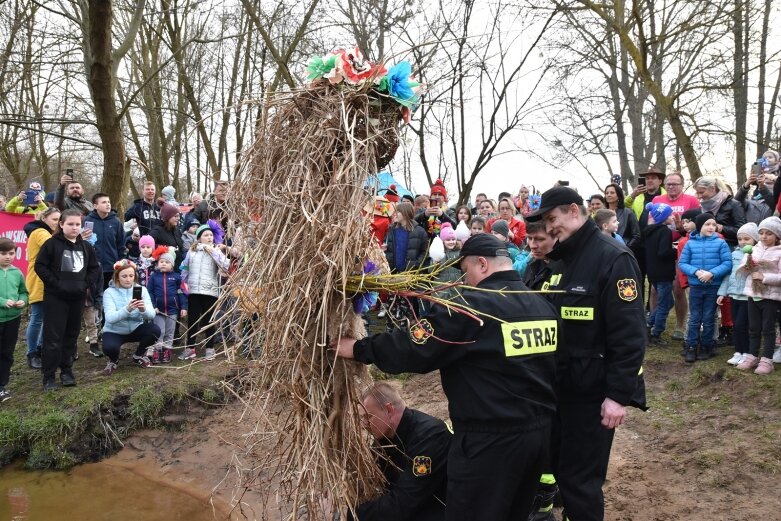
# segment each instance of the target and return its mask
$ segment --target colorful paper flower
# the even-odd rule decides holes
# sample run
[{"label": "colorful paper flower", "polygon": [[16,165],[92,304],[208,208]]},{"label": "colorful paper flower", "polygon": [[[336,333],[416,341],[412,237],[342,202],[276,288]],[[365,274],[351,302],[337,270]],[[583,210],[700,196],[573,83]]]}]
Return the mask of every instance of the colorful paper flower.
[{"label": "colorful paper flower", "polygon": [[[379,296],[377,292],[360,292],[352,297],[353,308],[356,314],[363,314],[367,312],[376,305]],[[362,273],[365,275],[376,275],[380,273],[380,268],[373,262],[367,259],[363,266]]]},{"label": "colorful paper flower", "polygon": [[412,87],[419,85],[419,84],[410,80],[411,70],[411,66],[408,62],[404,61],[394,65],[388,72],[387,77],[387,89],[388,93],[404,106],[409,107],[416,103],[416,94]]},{"label": "colorful paper flower", "polygon": [[324,77],[336,66],[336,56],[332,54],[323,57],[319,56],[312,57],[309,62],[306,69],[308,74],[307,79],[311,81]]},{"label": "colorful paper flower", "polygon": [[532,211],[539,209],[539,208],[541,204],[541,196],[536,194],[534,194],[529,197],[529,206]]}]

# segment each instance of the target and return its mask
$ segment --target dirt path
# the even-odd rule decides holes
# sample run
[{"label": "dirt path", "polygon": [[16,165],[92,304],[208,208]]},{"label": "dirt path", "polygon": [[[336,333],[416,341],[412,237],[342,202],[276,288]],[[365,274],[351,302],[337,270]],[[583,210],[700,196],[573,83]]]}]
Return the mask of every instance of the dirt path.
[{"label": "dirt path", "polygon": [[[670,352],[647,360],[646,371],[652,410],[644,414],[632,409],[628,423],[617,431],[606,488],[606,521],[730,520],[769,520],[781,518],[781,499],[777,493],[781,456],[781,402],[776,391],[781,384],[781,374],[771,375],[771,379],[757,380],[755,376],[726,371],[717,360],[691,367],[683,364]],[[270,505],[263,507],[258,487],[240,488],[241,473],[249,470],[234,454],[243,452],[243,433],[250,429],[249,417],[237,422],[243,409],[241,405],[229,405],[220,409],[204,410],[200,421],[189,424],[180,432],[142,431],[132,436],[116,459],[124,465],[160,475],[200,494],[212,492],[217,506],[241,503],[241,508],[233,511],[232,519],[280,519],[279,513]],[[438,374],[411,377],[403,383],[403,393],[409,405],[441,418],[447,418],[447,403],[441,390]]]}]

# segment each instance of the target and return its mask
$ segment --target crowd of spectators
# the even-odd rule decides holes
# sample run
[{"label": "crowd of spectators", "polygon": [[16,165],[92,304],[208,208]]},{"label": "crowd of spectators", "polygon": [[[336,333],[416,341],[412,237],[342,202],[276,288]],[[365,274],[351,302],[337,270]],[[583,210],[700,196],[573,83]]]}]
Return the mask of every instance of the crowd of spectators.
[{"label": "crowd of spectators", "polygon": [[[26,335],[28,367],[41,372],[44,391],[77,385],[73,362],[79,359],[78,340],[84,331],[91,356],[108,358],[104,373],[108,377],[118,369],[121,345],[136,344],[130,361],[141,368],[172,361],[171,351],[179,349],[181,360],[192,360],[201,351],[204,360],[214,360],[216,300],[236,252],[224,234],[227,182],[217,182],[208,200],[193,192],[189,206],[177,203],[174,186],[164,186],[158,199],[156,184],[146,181],[139,197],[122,216],[117,213],[108,194],[99,192],[86,199],[83,187],[69,170],[55,190],[47,194],[37,182],[31,183],[28,189],[4,202],[0,209],[10,213],[36,215],[26,226],[28,270],[26,276],[12,265],[17,245],[8,239],[0,239],[0,403],[12,397],[7,386],[24,308],[29,307]],[[206,331],[200,343],[196,343],[196,335]]]}]

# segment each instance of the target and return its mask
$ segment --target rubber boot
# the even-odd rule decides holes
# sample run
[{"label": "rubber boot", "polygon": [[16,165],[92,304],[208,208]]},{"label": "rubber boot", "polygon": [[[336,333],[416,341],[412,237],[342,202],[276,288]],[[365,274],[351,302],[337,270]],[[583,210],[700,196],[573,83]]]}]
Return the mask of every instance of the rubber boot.
[{"label": "rubber boot", "polygon": [[535,496],[532,509],[527,521],[556,521],[553,513],[554,503],[558,492],[558,488],[556,484],[546,484],[540,483],[539,487]]},{"label": "rubber boot", "polygon": [[693,345],[688,345],[688,343],[685,347],[685,363],[694,363],[697,358],[697,346]]}]

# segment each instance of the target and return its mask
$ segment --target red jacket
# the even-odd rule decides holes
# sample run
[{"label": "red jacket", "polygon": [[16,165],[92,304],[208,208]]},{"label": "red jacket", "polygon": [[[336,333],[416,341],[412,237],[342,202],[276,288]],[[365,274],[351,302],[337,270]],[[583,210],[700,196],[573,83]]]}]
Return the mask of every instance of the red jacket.
[{"label": "red jacket", "polygon": [[[509,229],[514,235],[512,242],[521,248],[526,235],[526,227],[525,222],[515,217],[508,223]],[[496,217],[489,220],[486,225],[486,233],[490,233],[492,224],[500,218]]]}]

